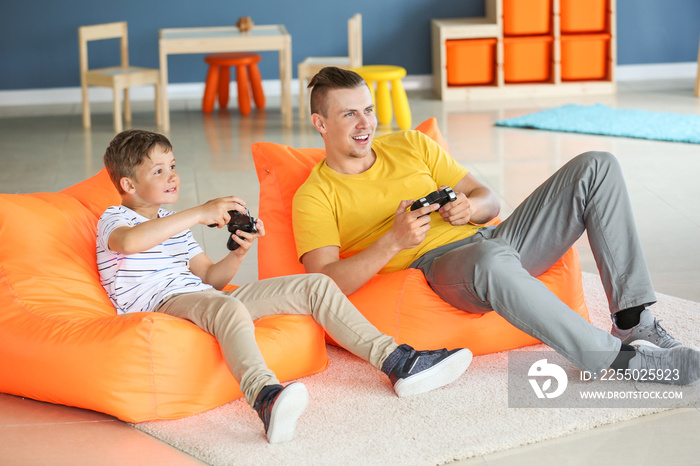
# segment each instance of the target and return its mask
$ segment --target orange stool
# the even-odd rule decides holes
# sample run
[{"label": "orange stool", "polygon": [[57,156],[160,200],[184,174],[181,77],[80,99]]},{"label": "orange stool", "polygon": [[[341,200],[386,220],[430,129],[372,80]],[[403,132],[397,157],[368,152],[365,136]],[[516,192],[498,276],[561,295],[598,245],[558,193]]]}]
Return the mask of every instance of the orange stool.
[{"label": "orange stool", "polygon": [[209,65],[202,105],[202,111],[207,114],[212,112],[217,93],[220,108],[227,108],[229,97],[230,66],[236,66],[236,77],[238,92],[239,111],[244,115],[248,115],[251,110],[249,87],[252,88],[253,98],[257,108],[265,108],[265,98],[262,87],[262,80],[257,64],[261,59],[260,55],[252,53],[222,53],[206,55],[205,60]]}]

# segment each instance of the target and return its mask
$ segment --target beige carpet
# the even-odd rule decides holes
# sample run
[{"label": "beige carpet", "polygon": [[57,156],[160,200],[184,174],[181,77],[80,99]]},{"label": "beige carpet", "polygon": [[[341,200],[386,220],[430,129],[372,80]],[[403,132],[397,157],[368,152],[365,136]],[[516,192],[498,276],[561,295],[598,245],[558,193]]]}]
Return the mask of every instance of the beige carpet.
[{"label": "beige carpet", "polygon": [[[503,353],[476,357],[466,374],[453,384],[425,395],[404,399],[395,396],[386,377],[368,364],[340,349],[329,347],[330,368],[322,373],[302,379],[310,393],[309,407],[298,423],[295,441],[271,446],[266,441],[260,420],[242,399],[205,413],[179,420],[140,423],[137,428],[211,465],[252,464],[353,464],[402,465],[439,464],[507,449],[653,413],[662,409],[569,408],[565,409],[508,409],[507,404],[507,355]],[[700,326],[700,304],[659,294],[653,310],[675,337],[687,344],[697,346],[700,342],[696,331]],[[596,275],[584,274],[584,288],[593,323],[608,330],[610,323],[605,296]],[[543,344],[529,349],[544,350]]]}]

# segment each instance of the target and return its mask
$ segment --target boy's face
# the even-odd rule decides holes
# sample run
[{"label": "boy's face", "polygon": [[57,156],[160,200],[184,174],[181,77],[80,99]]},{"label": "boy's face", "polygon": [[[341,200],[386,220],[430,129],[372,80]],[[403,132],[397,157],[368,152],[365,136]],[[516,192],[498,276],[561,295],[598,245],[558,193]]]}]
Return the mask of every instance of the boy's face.
[{"label": "boy's face", "polygon": [[314,123],[318,130],[323,134],[326,145],[327,152],[333,156],[361,158],[371,154],[371,146],[377,123],[371,94],[366,84],[350,89],[337,89],[329,91],[326,97],[327,111],[326,117],[316,114],[314,116]]},{"label": "boy's face", "polygon": [[136,169],[136,179],[122,178],[122,186],[134,199],[140,207],[157,206],[164,204],[171,204],[177,202],[180,185],[180,179],[175,169],[175,159],[172,151],[166,151],[157,145]]}]

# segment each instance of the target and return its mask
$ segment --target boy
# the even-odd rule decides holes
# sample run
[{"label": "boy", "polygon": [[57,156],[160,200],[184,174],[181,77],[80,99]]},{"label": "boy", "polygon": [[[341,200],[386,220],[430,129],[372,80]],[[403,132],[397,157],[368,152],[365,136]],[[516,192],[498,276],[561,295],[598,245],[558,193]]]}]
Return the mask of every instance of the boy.
[{"label": "boy", "polygon": [[220,344],[226,362],[247,400],[262,420],[270,444],[292,440],[297,420],[308,404],[308,392],[302,383],[291,383],[284,388],[266,365],[255,341],[253,321],[266,315],[286,313],[309,314],[343,347],[374,365],[388,375],[399,397],[426,392],[452,382],[468,368],[473,356],[468,349],[417,352],[407,345],[397,345],[392,338],[379,332],[351,304],[331,279],[319,274],[282,277],[247,284],[231,292],[218,292],[232,279],[255,238],[265,234],[263,221],[256,221],[257,233],[235,232],[231,238],[240,246],[215,264],[203,252],[188,228],[197,224],[226,226],[230,218],[229,210],[244,212],[245,201],[233,196],[223,197],[177,213],[162,210],[160,205],[177,202],[180,183],[171,144],[164,135],[140,130],[128,130],[117,135],[111,142],[104,156],[105,166],[122,199],[121,205],[108,208],[99,220],[97,228],[97,260],[102,284],[119,313],[156,311],[187,319],[214,336]]}]

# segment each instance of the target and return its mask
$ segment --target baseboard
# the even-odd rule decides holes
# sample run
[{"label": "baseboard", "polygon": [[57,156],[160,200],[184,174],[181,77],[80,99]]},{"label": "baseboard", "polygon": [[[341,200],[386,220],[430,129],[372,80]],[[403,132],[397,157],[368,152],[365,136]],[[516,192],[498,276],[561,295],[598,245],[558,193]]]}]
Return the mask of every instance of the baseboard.
[{"label": "baseboard", "polygon": [[[79,104],[81,100],[81,87],[58,88],[0,91],[0,106],[44,105],[57,104]],[[634,65],[619,65],[616,69],[616,76],[619,82],[661,79],[695,78],[698,66],[695,62],[681,63]],[[197,99],[203,97],[204,83],[169,84],[168,89],[169,99]],[[409,75],[403,81],[406,90],[430,90],[432,86],[432,75]],[[154,90],[152,86],[144,86],[131,89],[130,98],[135,101],[152,101],[154,97]],[[89,92],[89,98],[91,102],[111,102],[113,97],[110,89],[106,88],[90,87]],[[280,93],[279,80],[263,80],[263,88],[266,95],[272,97],[279,97]],[[298,95],[298,81],[293,79],[291,88],[294,96]],[[237,94],[236,83],[232,83],[230,96],[234,99]]]},{"label": "baseboard", "polygon": [[618,82],[631,81],[637,81],[667,79],[687,79],[685,78],[695,79],[698,72],[698,64],[694,62],[685,62],[681,63],[652,64],[636,65],[618,65],[616,68],[616,77]]}]

